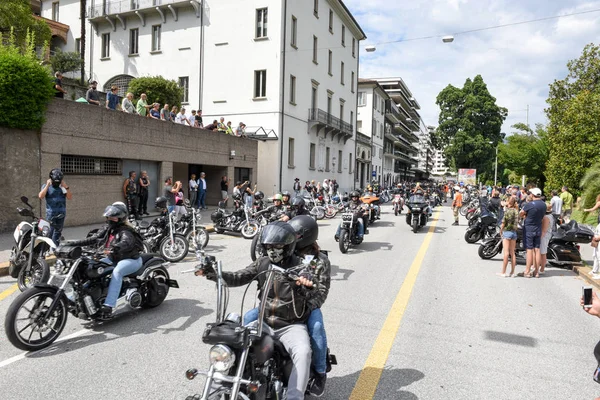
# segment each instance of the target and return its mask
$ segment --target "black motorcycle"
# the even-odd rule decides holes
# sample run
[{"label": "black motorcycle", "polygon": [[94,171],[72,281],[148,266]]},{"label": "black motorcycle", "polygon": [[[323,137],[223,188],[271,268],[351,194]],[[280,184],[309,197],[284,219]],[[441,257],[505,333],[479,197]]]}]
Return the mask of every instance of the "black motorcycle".
[{"label": "black motorcycle", "polygon": [[[242,325],[240,315],[234,313],[226,315],[227,309],[228,289],[222,277],[222,265],[211,256],[206,257],[202,256],[202,263],[195,268],[208,272],[214,272],[217,277],[217,322],[207,324],[202,338],[203,342],[212,346],[209,352],[210,369],[206,372],[201,372],[194,368],[186,371],[186,378],[192,380],[199,375],[206,376],[203,393],[192,396],[188,396],[185,400],[250,399],[286,399],[287,384],[292,368],[291,358],[281,343],[264,332],[262,322],[250,327]],[[275,278],[296,281],[300,275],[304,266],[286,269],[270,265],[264,287],[258,321],[264,320],[266,302]],[[327,353],[327,372],[331,371],[331,365],[337,365],[336,357]],[[311,380],[316,372],[311,370]]]},{"label": "black motorcycle", "polygon": [[209,234],[204,226],[200,225],[201,215],[197,209],[190,206],[188,198],[184,202],[187,212],[185,215],[180,216],[179,220],[175,222],[175,232],[184,235],[188,243],[190,250],[195,251],[200,249],[206,247],[209,241]]},{"label": "black motorcycle", "polygon": [[226,211],[224,202],[219,202],[219,208],[211,214],[211,219],[214,224],[214,228],[216,233],[220,234],[226,231],[235,232],[240,232],[245,239],[252,239],[257,234],[260,228],[260,223],[250,217],[250,211],[243,204],[233,210],[235,211]]},{"label": "black motorcycle", "polygon": [[134,226],[135,228],[142,237],[144,241],[144,253],[159,253],[166,260],[173,263],[178,262],[185,258],[189,250],[189,240],[182,234],[176,232],[176,226],[174,220],[174,213],[169,213],[164,209],[160,216],[149,223],[146,221],[137,221]]},{"label": "black motorcycle", "polygon": [[357,212],[353,212],[347,209],[342,215],[342,219],[341,223],[340,228],[339,238],[336,238],[339,244],[339,248],[342,253],[347,253],[351,244],[354,245],[360,245],[364,239],[359,237],[358,232],[359,227],[359,223],[358,219],[362,217],[360,215],[363,211]]},{"label": "black motorcycle", "polygon": [[[85,320],[103,320],[100,310],[107,295],[109,284],[114,267],[101,261],[97,253],[83,254],[81,247],[64,245],[55,250],[57,258],[54,271],[48,284],[38,284],[19,295],[9,307],[4,324],[7,338],[17,348],[27,351],[35,351],[48,347],[58,338],[66,324],[68,313]],[[167,296],[170,287],[178,288],[177,282],[170,279],[166,261],[151,254],[142,254],[142,268],[124,278],[117,304],[117,308],[127,303],[131,308],[153,308],[161,304]]]},{"label": "black motorcycle", "polygon": [[408,211],[406,215],[406,223],[411,226],[414,233],[418,232],[419,228],[425,226],[428,220],[429,216],[428,212],[429,208],[428,204],[422,196],[416,196],[412,195],[406,204]]},{"label": "black motorcycle", "polygon": [[490,212],[485,212],[476,220],[474,224],[470,226],[465,233],[464,238],[467,243],[475,243],[484,238],[489,237],[494,237],[499,232],[499,228],[497,224],[498,220],[496,215]]}]

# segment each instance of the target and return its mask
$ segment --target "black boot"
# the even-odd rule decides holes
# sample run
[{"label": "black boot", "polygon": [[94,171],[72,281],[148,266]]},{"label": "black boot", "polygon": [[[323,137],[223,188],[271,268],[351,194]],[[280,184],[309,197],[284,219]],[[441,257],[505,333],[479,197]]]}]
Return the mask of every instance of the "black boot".
[{"label": "black boot", "polygon": [[325,392],[325,387],[327,376],[326,374],[322,374],[316,373],[309,386],[309,394],[314,397],[322,397]]},{"label": "black boot", "polygon": [[108,319],[112,318],[113,315],[112,314],[113,310],[112,307],[105,305],[103,305],[99,311],[98,313],[100,317],[100,319]]}]

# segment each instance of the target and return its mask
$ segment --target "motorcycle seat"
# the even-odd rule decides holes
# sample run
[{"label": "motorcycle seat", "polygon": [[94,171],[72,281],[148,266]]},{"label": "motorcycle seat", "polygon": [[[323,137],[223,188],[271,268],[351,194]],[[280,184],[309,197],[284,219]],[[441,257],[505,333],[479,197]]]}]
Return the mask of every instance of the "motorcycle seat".
[{"label": "motorcycle seat", "polygon": [[571,221],[565,224],[563,224],[559,225],[559,228],[564,230],[565,231],[576,230],[578,227],[578,225],[576,221],[575,220],[571,220]]}]

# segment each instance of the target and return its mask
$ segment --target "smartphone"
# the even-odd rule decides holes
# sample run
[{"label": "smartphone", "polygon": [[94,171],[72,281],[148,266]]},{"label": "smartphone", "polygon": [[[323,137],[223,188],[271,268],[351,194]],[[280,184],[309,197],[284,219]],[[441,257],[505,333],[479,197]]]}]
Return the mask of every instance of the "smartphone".
[{"label": "smartphone", "polygon": [[592,287],[582,287],[583,296],[584,302],[584,308],[591,308],[592,306]]}]

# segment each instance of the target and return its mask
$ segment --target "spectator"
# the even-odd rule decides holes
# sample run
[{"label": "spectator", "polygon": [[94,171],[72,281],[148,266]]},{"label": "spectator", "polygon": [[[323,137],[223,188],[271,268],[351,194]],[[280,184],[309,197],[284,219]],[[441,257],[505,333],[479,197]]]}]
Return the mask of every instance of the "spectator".
[{"label": "spectator", "polygon": [[[596,197],[595,201],[595,205],[591,208],[587,209],[584,209],[584,212],[592,212],[597,210],[600,210],[600,194]],[[599,225],[600,223],[600,211],[599,211],[598,215],[598,219],[597,221]]]},{"label": "spectator", "polygon": [[159,120],[161,119],[160,110],[160,104],[158,103],[154,103],[152,106],[152,108],[149,115],[150,117],[151,118]]},{"label": "spectator", "polygon": [[191,114],[186,116],[190,127],[196,127],[196,120],[195,115],[196,117],[196,112],[195,110],[191,110]]},{"label": "spectator", "polygon": [[217,125],[217,130],[222,133],[226,133],[226,126],[224,122],[224,117],[221,117],[219,123]]},{"label": "spectator", "polygon": [[231,125],[231,121],[228,121],[226,127],[226,131],[225,133],[229,135],[235,135],[235,133],[234,133]]},{"label": "spectator", "polygon": [[189,197],[190,202],[192,206],[193,207],[197,208],[197,204],[198,184],[195,174],[191,174],[191,175],[190,179],[188,183]]},{"label": "spectator", "polygon": [[459,225],[459,211],[462,206],[462,190],[457,186],[454,187],[456,193],[457,193],[454,197],[454,199],[452,205],[455,222],[451,225]]},{"label": "spectator", "polygon": [[97,80],[96,82],[95,80],[91,82],[90,87],[86,93],[86,99],[88,103],[96,105],[100,105],[100,99],[99,94],[96,88],[97,88]]},{"label": "spectator", "polygon": [[189,125],[189,122],[186,116],[185,115],[185,108],[182,108],[175,118],[175,122],[178,124],[187,125]]},{"label": "spectator", "polygon": [[178,108],[177,106],[173,106],[170,113],[170,121],[176,123],[176,117],[178,113]]},{"label": "spectator", "polygon": [[148,105],[147,102],[147,95],[144,93],[142,93],[136,105],[137,112],[140,116],[147,117],[149,109],[152,108],[152,105]]},{"label": "spectator", "polygon": [[217,120],[214,120],[213,123],[208,125],[204,127],[204,129],[212,131],[216,131],[217,129]]},{"label": "spectator", "polygon": [[124,112],[132,114],[136,114],[136,111],[134,106],[132,102],[133,97],[133,93],[129,92],[128,92],[122,102],[122,103],[121,107]]},{"label": "spectator", "polygon": [[55,93],[55,97],[60,98],[64,98],[64,94],[68,93],[67,92],[63,87],[62,81],[62,77],[63,77],[62,73],[57,71],[55,74],[54,87],[56,91]]},{"label": "spectator", "polygon": [[234,197],[234,198],[239,196],[241,198],[242,196],[243,188],[248,182],[237,181],[236,184],[233,189],[232,193]]},{"label": "spectator", "polygon": [[116,110],[119,108],[119,97],[117,93],[118,89],[118,87],[113,85],[111,88],[111,92],[107,93],[106,107],[107,109]]},{"label": "spectator", "polygon": [[[502,277],[509,277],[514,276],[516,263],[516,257],[515,253],[517,236],[518,212],[517,198],[511,197],[508,201],[501,223],[500,232],[503,242],[503,262],[502,271],[498,275]],[[511,260],[511,270],[510,274],[506,274],[506,270],[508,265],[508,261],[509,255]]]},{"label": "spectator", "polygon": [[220,184],[221,186],[221,196],[223,201],[226,202],[227,202],[228,198],[228,188],[230,180],[227,176],[222,176],[222,179]]},{"label": "spectator", "polygon": [[600,251],[599,247],[600,235],[600,222],[596,228],[594,234],[591,244],[593,248],[593,267],[590,273],[593,279],[600,279]]},{"label": "spectator", "polygon": [[165,104],[160,113],[160,119],[166,121],[171,121],[171,115],[169,111],[169,104]]},{"label": "spectator", "polygon": [[293,189],[295,193],[295,197],[298,197],[300,194],[301,189],[301,185],[299,181],[300,181],[299,178],[295,178],[293,186]]},{"label": "spectator", "polygon": [[205,178],[205,173],[201,171],[200,178],[198,181],[198,208],[202,209],[207,210],[207,208],[205,202],[206,196],[207,186]]},{"label": "spectator", "polygon": [[556,227],[556,223],[558,223],[562,213],[562,201],[558,195],[558,194],[557,190],[552,190],[551,195],[552,193],[551,204],[550,202],[552,214],[555,223],[552,228]]},{"label": "spectator", "polygon": [[573,195],[569,192],[567,187],[563,185],[560,197],[562,201],[562,213],[563,223],[566,223],[570,221],[572,211],[573,201]]},{"label": "spectator", "polygon": [[540,246],[540,257],[541,261],[538,272],[535,276],[537,277],[541,274],[545,274],[545,269],[547,262],[547,251],[550,240],[552,236],[553,227],[555,226],[555,222],[554,218],[552,214],[552,206],[549,204],[545,215],[542,220]]},{"label": "spectator", "polygon": [[72,200],[72,194],[69,187],[63,180],[63,174],[60,169],[56,168],[49,172],[49,178],[42,187],[38,195],[39,199],[46,199],[46,218],[51,224],[51,237],[53,241],[57,246],[60,244],[62,231],[66,215],[66,200]]},{"label": "spectator", "polygon": [[241,121],[236,129],[236,136],[245,137],[247,137],[245,131],[246,125],[242,122]]},{"label": "spectator", "polygon": [[139,193],[137,184],[136,179],[136,172],[130,170],[128,178],[124,181],[123,188],[123,192],[126,203],[128,207],[129,214],[138,220],[138,208],[139,202],[138,193]]},{"label": "spectator", "polygon": [[202,110],[198,110],[196,115],[197,125],[199,128],[203,128]]},{"label": "spectator", "polygon": [[149,194],[149,190],[150,180],[148,176],[147,171],[141,171],[141,176],[138,183],[139,185],[139,208],[138,210],[140,215],[144,214],[145,215],[150,215],[147,211],[147,205]]},{"label": "spectator", "polygon": [[538,188],[532,188],[530,192],[532,196],[531,201],[527,201],[520,212],[520,216],[525,219],[524,223],[523,238],[526,250],[526,267],[525,272],[517,275],[529,278],[532,277],[531,271],[532,265],[534,269],[533,274],[539,277],[538,268],[541,264],[540,244],[542,232],[542,221],[546,212],[546,206],[545,202],[541,200],[541,190]]},{"label": "spectator", "polygon": [[165,184],[163,190],[163,195],[167,200],[168,211],[169,213],[173,211],[175,206],[175,194],[178,193],[181,186],[181,182],[177,181],[174,186],[173,184],[172,177],[167,177],[165,180]]},{"label": "spectator", "polygon": [[184,192],[182,187],[180,186],[178,193],[175,194],[175,211],[176,217],[178,216],[182,216],[187,214],[187,210],[185,206],[184,205]]}]

